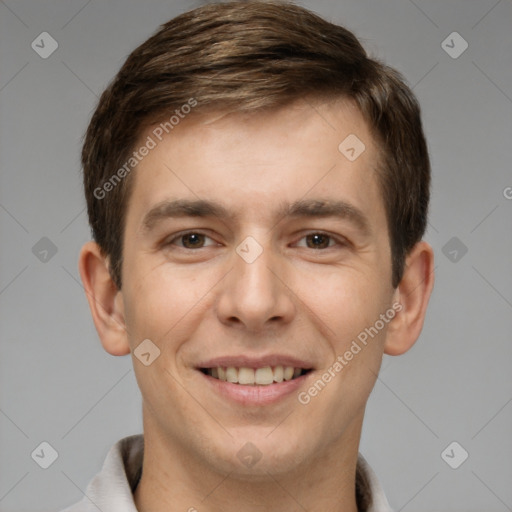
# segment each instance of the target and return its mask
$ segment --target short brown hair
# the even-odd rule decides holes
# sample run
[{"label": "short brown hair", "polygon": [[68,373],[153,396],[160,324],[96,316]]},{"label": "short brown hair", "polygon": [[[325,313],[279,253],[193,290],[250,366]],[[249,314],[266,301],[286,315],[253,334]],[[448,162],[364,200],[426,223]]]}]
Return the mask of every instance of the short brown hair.
[{"label": "short brown hair", "polygon": [[[163,120],[192,100],[196,103],[191,115],[213,111],[258,113],[285,106],[301,98],[329,99],[348,98],[356,103],[381,150],[381,159],[378,175],[386,210],[392,257],[392,283],[395,288],[401,280],[406,255],[422,237],[426,228],[430,181],[430,163],[417,100],[397,71],[369,57],[355,36],[345,28],[327,21],[300,6],[278,1],[235,1],[206,5],[185,13],[167,22],[149,39],[133,51],[101,97],[87,130],[82,151],[85,193],[93,237],[109,260],[111,276],[120,290],[125,217],[132,179],[126,164],[143,129]],[[119,181],[112,182],[117,169]]]}]

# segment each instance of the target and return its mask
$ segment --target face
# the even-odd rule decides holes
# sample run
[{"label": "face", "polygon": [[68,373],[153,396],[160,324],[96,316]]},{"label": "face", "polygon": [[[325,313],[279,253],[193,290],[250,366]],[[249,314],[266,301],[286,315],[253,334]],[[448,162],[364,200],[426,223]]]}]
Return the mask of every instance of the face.
[{"label": "face", "polygon": [[[127,212],[120,298],[131,351],[148,338],[161,352],[148,367],[132,356],[144,403],[144,423],[171,446],[221,472],[275,474],[309,463],[333,449],[358,443],[364,408],[379,369],[385,337],[393,314],[394,291],[391,285],[391,255],[385,211],[377,179],[378,151],[358,110],[348,102],[310,106],[303,102],[272,113],[244,116],[239,114],[186,119],[160,142],[149,129],[140,140],[151,136],[158,143],[137,166]],[[366,147],[356,159],[361,146],[338,146],[353,133]],[[245,456],[262,457],[250,470]]]}]

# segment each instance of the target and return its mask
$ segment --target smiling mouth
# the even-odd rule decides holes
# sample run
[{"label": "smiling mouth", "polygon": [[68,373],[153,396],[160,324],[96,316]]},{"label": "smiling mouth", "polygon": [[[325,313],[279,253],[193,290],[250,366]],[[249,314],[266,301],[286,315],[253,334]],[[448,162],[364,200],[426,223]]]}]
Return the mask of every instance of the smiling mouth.
[{"label": "smiling mouth", "polygon": [[290,366],[282,366],[278,365],[273,367],[269,366],[260,368],[236,367],[225,367],[203,368],[198,369],[204,374],[219,380],[236,384],[254,386],[266,386],[296,379],[310,372],[312,369],[297,368]]}]

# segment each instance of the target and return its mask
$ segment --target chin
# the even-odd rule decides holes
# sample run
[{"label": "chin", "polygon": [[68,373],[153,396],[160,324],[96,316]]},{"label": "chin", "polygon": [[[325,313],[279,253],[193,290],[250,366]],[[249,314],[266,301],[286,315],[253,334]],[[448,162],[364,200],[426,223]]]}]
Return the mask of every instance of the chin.
[{"label": "chin", "polygon": [[308,453],[312,456],[314,451],[308,440],[309,436],[304,431],[302,440],[297,437],[298,433],[288,432],[284,426],[280,427],[273,426],[272,428],[253,428],[239,429],[227,443],[222,446],[212,447],[210,454],[214,460],[209,462],[213,467],[217,466],[222,473],[230,473],[233,478],[254,482],[256,480],[267,481],[272,476],[293,472],[308,459]]}]

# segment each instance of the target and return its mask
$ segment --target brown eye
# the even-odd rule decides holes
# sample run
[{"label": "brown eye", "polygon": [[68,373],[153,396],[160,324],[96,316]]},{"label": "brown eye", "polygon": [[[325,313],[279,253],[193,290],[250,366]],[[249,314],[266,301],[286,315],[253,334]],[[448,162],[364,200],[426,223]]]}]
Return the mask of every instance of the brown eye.
[{"label": "brown eye", "polygon": [[308,248],[317,249],[322,249],[326,248],[330,246],[331,238],[330,236],[325,234],[319,233],[315,233],[306,236],[306,243]]},{"label": "brown eye", "polygon": [[191,250],[211,247],[219,245],[209,236],[203,233],[195,231],[190,231],[186,232],[176,233],[173,237],[164,242],[164,246],[169,249],[173,246],[183,249]]},{"label": "brown eye", "polygon": [[198,233],[190,233],[183,235],[178,239],[182,241],[182,246],[189,249],[200,248],[204,246],[206,236],[202,234]]}]

